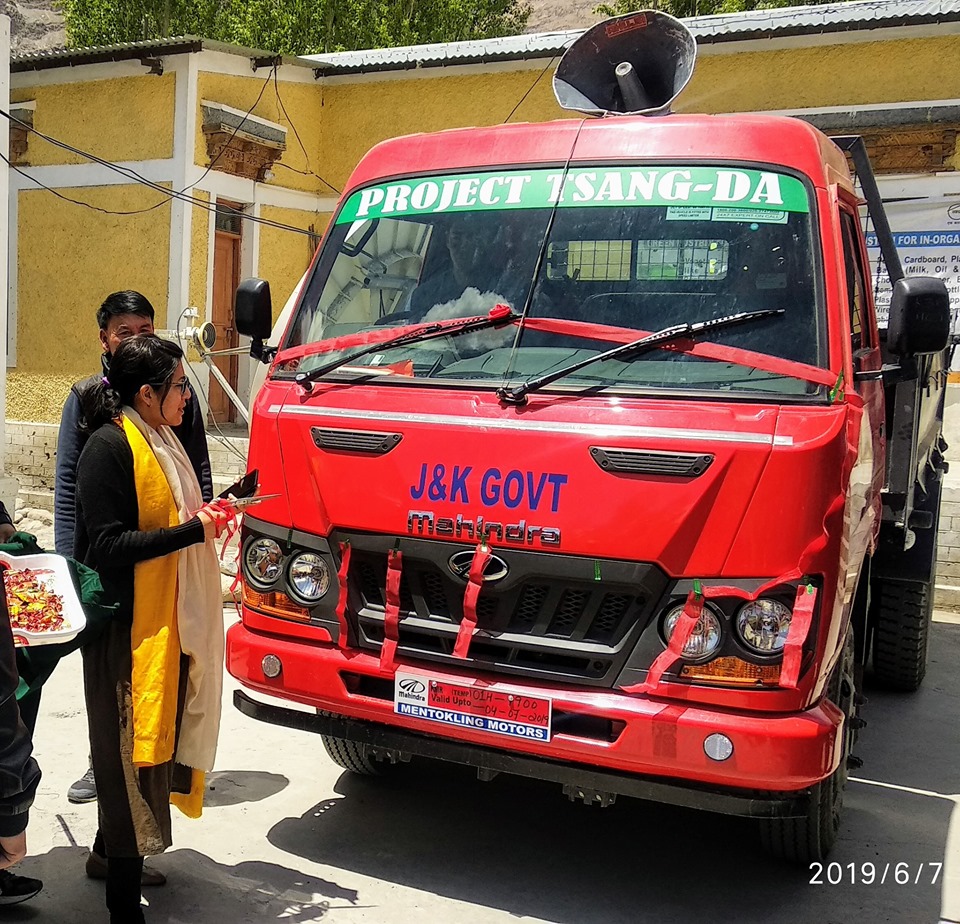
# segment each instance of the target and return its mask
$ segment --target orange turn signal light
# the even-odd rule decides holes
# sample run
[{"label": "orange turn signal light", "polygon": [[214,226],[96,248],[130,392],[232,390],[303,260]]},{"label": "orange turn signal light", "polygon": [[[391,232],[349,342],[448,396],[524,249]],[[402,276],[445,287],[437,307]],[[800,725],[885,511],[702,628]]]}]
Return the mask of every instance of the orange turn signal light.
[{"label": "orange turn signal light", "polygon": [[780,665],[759,665],[734,657],[721,657],[704,664],[687,664],[681,669],[680,676],[685,679],[716,683],[757,686],[773,686],[779,682],[780,672]]},{"label": "orange turn signal light", "polygon": [[243,605],[266,615],[304,622],[309,622],[310,614],[307,609],[291,600],[286,594],[274,591],[264,592],[259,592],[252,588],[247,582],[243,582]]}]

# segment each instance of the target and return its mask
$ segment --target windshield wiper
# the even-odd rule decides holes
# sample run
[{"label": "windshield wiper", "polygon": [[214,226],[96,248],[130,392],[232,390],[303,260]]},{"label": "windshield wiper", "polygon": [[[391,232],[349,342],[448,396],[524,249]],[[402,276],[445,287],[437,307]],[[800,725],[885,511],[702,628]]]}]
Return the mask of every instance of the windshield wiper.
[{"label": "windshield wiper", "polygon": [[497,396],[507,404],[521,405],[525,403],[528,394],[591,364],[632,354],[640,354],[657,348],[666,343],[680,339],[694,338],[704,332],[764,318],[783,315],[785,309],[767,309],[751,312],[743,312],[709,320],[672,326],[561,368],[513,387],[502,387],[497,390]]},{"label": "windshield wiper", "polygon": [[[336,359],[308,372],[296,374],[295,381],[309,391],[313,382],[332,371],[370,354],[396,347],[446,336],[457,336],[493,327],[501,326],[519,319],[520,315],[514,313],[507,305],[496,305],[489,313],[487,317],[449,320],[419,326],[416,330],[380,341]],[[370,367],[371,371],[375,373],[377,367]]]}]

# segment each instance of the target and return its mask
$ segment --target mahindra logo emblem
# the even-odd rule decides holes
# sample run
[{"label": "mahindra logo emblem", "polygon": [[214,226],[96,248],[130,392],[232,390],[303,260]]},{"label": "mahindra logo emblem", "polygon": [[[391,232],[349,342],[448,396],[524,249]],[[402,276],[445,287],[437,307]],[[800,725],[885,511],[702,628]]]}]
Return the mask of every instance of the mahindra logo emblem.
[{"label": "mahindra logo emblem", "polygon": [[[448,567],[455,576],[464,580],[469,578],[470,569],[475,555],[475,550],[463,550],[452,555],[448,561]],[[495,555],[491,555],[484,569],[484,582],[497,582],[503,580],[509,572],[509,566],[503,559]]]},{"label": "mahindra logo emblem", "polygon": [[424,693],[426,688],[424,683],[416,679],[408,678],[401,681],[399,685],[402,690],[409,694],[419,694]]}]

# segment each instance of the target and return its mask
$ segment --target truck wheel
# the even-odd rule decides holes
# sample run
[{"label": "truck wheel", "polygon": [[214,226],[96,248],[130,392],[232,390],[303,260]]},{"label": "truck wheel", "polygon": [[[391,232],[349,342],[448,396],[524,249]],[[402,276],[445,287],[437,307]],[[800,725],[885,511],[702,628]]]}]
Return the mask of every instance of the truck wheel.
[{"label": "truck wheel", "polygon": [[[365,776],[380,776],[384,774],[385,767],[389,765],[379,761],[364,752],[363,747],[355,742],[331,735],[321,735],[321,740],[328,755],[335,764],[348,771]],[[331,716],[335,714],[318,709],[318,714]]]},{"label": "truck wheel", "polygon": [[364,776],[379,776],[383,774],[383,764],[363,752],[362,746],[354,742],[328,735],[321,735],[322,742],[331,760],[345,770]]},{"label": "truck wheel", "polygon": [[872,634],[872,657],[873,675],[878,685],[894,691],[913,692],[920,687],[926,672],[927,653],[935,590],[942,483],[939,479],[931,483],[917,506],[917,512],[929,517],[929,527],[915,530],[915,541],[909,549],[903,549],[903,531],[882,529],[878,553],[881,557],[881,568],[874,569],[870,619]]},{"label": "truck wheel", "polygon": [[899,582],[888,580],[877,580],[874,587],[876,614],[873,630],[873,675],[879,684],[888,689],[906,692],[917,691],[925,677],[929,631],[932,614],[933,595],[931,585],[918,582]]},{"label": "truck wheel", "polygon": [[760,840],[764,851],[782,860],[804,865],[824,859],[834,845],[839,829],[844,791],[848,773],[847,764],[852,742],[853,730],[851,720],[856,712],[855,687],[855,654],[852,630],[848,630],[847,640],[842,655],[829,684],[827,695],[843,712],[845,717],[841,730],[843,746],[839,765],[832,775],[812,788],[808,799],[806,815],[799,817],[760,819]]}]

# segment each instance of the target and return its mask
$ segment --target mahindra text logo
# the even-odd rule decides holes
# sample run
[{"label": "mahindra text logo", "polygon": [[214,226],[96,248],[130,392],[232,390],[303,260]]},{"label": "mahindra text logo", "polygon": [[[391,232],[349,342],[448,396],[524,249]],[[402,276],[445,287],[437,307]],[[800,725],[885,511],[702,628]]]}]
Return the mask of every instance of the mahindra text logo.
[{"label": "mahindra text logo", "polygon": [[411,678],[408,678],[401,681],[399,685],[401,690],[410,695],[416,695],[424,693],[426,689],[425,684],[419,680]]},{"label": "mahindra text logo", "polygon": [[[448,561],[448,567],[454,575],[464,580],[468,579],[471,567],[475,554],[475,550],[463,550],[452,555]],[[485,567],[483,576],[484,582],[497,582],[503,580],[509,572],[509,567],[503,559],[495,555],[491,555]]]}]

